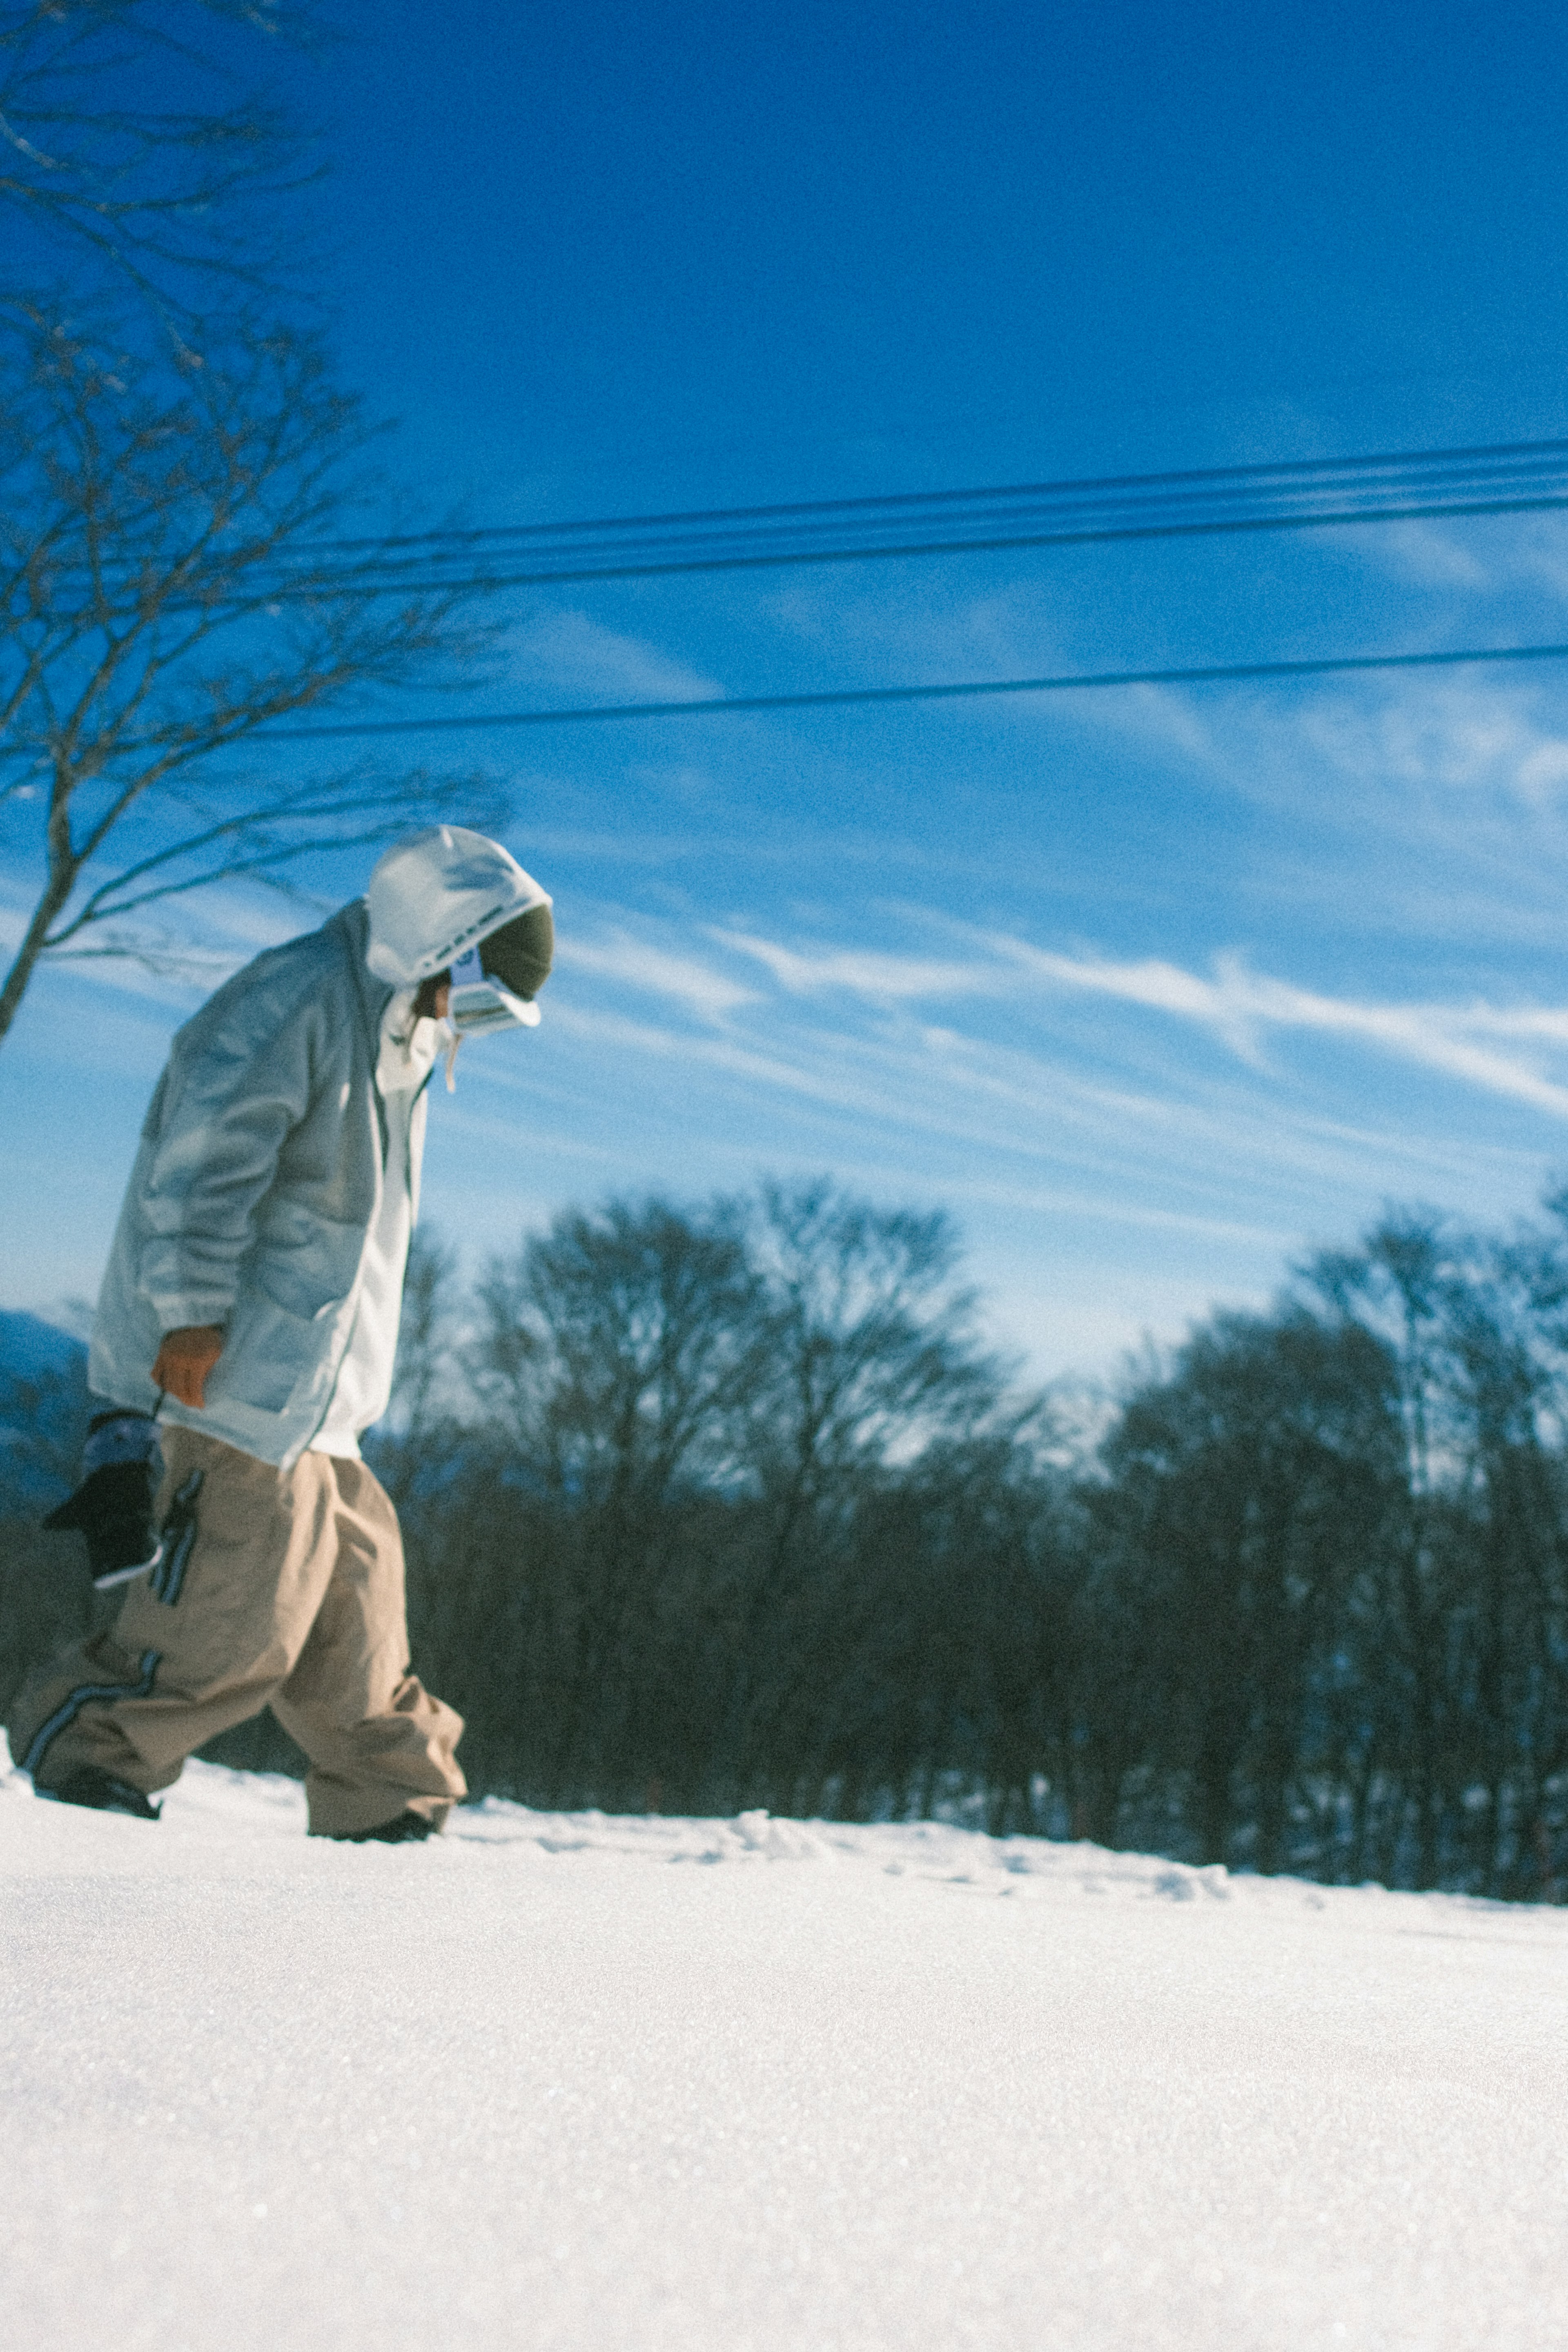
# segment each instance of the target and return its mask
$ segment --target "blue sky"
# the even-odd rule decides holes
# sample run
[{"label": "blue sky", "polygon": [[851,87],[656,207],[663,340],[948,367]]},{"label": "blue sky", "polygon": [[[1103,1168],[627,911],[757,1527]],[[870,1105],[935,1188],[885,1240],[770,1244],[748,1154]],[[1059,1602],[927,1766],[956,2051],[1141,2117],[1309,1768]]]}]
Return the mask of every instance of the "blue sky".
[{"label": "blue sky", "polygon": [[[477,1260],[563,1203],[654,1187],[688,1194],[824,1168],[879,1199],[952,1207],[1001,1330],[1045,1370],[1105,1370],[1145,1330],[1170,1339],[1212,1304],[1261,1301],[1307,1247],[1348,1239],[1391,1197],[1500,1223],[1526,1213],[1568,1152],[1568,666],[981,704],[644,722],[464,741],[506,789],[509,844],[555,895],[562,955],[533,1036],[470,1045],[431,1121],[426,1213]],[[1555,9],[1217,9],[581,5],[557,12],[449,0],[440,16],[392,0],[343,7],[337,51],[289,71],[334,162],[321,197],[344,374],[403,425],[388,461],[426,505],[511,522],[1563,435],[1568,202],[1560,149],[1568,30]],[[1152,549],[1114,548],[551,591],[518,600],[476,709],[1568,637],[1568,523],[1528,517]],[[0,1055],[0,1137],[9,1211],[5,1303],[46,1308],[95,1286],[143,1105],[174,1027],[202,994],[127,963],[46,972]],[[270,898],[229,897],[192,914],[211,977],[312,918]],[[8,836],[5,900],[13,921],[32,877],[22,835]],[[308,876],[324,907],[363,879],[351,859]]]}]

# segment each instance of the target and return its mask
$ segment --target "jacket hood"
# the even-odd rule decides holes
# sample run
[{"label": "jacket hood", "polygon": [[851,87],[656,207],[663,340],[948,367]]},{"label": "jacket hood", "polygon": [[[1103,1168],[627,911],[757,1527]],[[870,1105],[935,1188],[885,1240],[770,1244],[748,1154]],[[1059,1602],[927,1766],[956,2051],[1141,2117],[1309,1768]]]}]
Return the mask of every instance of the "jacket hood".
[{"label": "jacket hood", "polygon": [[365,895],[370,936],[364,960],[372,974],[395,987],[410,986],[440,971],[505,924],[535,907],[551,905],[550,896],[500,844],[462,826],[435,826],[413,834],[389,849],[374,868]]}]

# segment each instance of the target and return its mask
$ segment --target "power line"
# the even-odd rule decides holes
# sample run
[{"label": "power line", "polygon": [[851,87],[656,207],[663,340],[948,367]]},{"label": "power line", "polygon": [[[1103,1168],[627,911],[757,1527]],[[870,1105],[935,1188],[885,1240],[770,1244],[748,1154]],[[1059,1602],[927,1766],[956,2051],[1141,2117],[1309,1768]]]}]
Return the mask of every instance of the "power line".
[{"label": "power line", "polygon": [[[176,601],[180,608],[388,596],[468,596],[525,588],[707,573],[1367,525],[1371,523],[1540,512],[1568,508],[1568,442],[1557,440],[1206,469],[545,524],[488,526],[384,539],[310,542],[251,562],[219,551],[205,576],[194,572]],[[502,560],[486,570],[475,568],[488,554]]]},{"label": "power line", "polygon": [[1568,491],[1533,498],[1431,502],[1373,510],[1346,509],[1311,514],[1279,514],[1220,520],[1153,522],[1028,532],[1012,532],[869,546],[814,547],[557,566],[523,572],[473,574],[383,574],[283,583],[272,589],[249,588],[243,602],[310,602],[330,597],[473,594],[522,588],[896,560],[1139,541],[1288,531],[1444,518],[1497,516],[1555,510],[1568,507]]},{"label": "power line", "polygon": [[792,502],[605,518],[565,522],[450,528],[380,539],[363,538],[315,542],[320,551],[529,538],[543,535],[840,517],[854,513],[933,509],[968,500],[987,501],[1122,493],[1144,494],[1235,485],[1321,481],[1329,478],[1527,461],[1557,465],[1568,459],[1568,438],[1374,454],[1340,458],[1259,462],[1247,465],[1095,478],[1074,478],[973,488],[879,494],[837,499]]},{"label": "power line", "polygon": [[855,705],[906,703],[1117,688],[1282,680],[1315,676],[1568,659],[1568,644],[1415,653],[1333,656],[1310,659],[1068,674],[996,681],[969,681],[913,686],[827,689],[814,692],[726,697],[515,712],[323,723],[258,730],[252,741],[344,739],[423,732],[451,732],[681,717],[720,716]]}]

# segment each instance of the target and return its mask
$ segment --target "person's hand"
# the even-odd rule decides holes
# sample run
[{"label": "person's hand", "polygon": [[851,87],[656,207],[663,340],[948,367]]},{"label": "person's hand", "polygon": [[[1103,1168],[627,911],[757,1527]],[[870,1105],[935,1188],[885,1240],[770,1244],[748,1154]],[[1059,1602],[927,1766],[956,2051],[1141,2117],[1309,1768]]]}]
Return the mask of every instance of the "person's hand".
[{"label": "person's hand", "polygon": [[205,1410],[205,1381],[222,1353],[225,1337],[222,1326],[183,1327],[164,1334],[151,1374],[155,1385],[188,1407]]}]

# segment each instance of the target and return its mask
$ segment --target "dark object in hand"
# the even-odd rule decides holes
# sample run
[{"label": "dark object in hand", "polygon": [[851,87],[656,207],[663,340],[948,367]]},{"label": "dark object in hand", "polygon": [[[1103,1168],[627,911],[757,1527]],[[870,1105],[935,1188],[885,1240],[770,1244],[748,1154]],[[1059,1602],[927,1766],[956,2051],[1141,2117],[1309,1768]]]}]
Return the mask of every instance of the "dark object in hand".
[{"label": "dark object in hand", "polygon": [[42,1522],[47,1530],[80,1530],[86,1538],[93,1585],[102,1591],[155,1568],[163,1551],[154,1525],[153,1500],[158,1475],[157,1426],[150,1415],[126,1411],[100,1413],[91,1422],[84,1454],[84,1479],[71,1496]]}]

